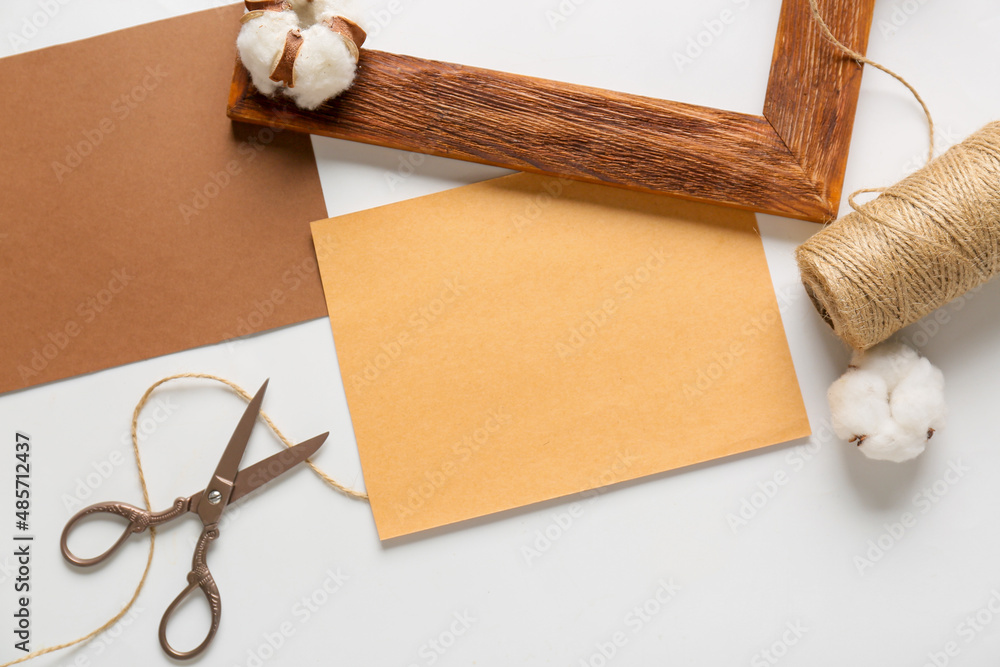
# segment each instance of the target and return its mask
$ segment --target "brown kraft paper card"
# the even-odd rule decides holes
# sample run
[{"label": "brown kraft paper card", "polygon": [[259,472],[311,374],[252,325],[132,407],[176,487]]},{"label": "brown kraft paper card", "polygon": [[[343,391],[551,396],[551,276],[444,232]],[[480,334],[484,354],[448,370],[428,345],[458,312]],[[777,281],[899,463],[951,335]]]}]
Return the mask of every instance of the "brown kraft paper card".
[{"label": "brown kraft paper card", "polygon": [[10,391],[326,315],[308,224],[327,214],[309,136],[233,124],[225,113],[242,5],[233,5],[148,24],[76,42],[0,59],[0,77],[6,86],[0,104],[0,265],[3,277],[0,391]]}]

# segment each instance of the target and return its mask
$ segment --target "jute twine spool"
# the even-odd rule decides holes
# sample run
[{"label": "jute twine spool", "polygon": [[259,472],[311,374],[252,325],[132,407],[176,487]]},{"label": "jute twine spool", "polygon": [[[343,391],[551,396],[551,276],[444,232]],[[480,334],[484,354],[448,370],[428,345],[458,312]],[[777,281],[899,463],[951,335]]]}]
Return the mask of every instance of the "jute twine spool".
[{"label": "jute twine spool", "polygon": [[803,282],[816,308],[840,338],[857,350],[866,350],[1000,272],[1000,121],[992,122],[910,176],[815,235],[797,249],[796,254]]}]

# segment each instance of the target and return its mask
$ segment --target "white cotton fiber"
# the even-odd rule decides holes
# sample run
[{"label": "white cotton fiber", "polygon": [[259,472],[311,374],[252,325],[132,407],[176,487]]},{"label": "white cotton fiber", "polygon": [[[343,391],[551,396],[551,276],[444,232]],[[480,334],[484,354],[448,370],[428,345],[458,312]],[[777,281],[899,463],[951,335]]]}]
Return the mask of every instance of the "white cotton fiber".
[{"label": "white cotton fiber", "polygon": [[[299,107],[311,110],[350,87],[353,82],[357,65],[356,53],[346,39],[323,22],[338,16],[356,23],[360,6],[352,0],[287,0],[285,8],[279,11],[263,11],[243,24],[237,42],[240,59],[250,73],[255,87],[264,94],[271,95],[280,92],[291,98]],[[303,39],[295,59],[291,86],[270,78],[283,53],[288,31],[298,29]]]},{"label": "white cotton fiber", "polygon": [[918,433],[932,428],[936,430],[943,425],[946,410],[943,399],[943,374],[926,359],[920,358],[908,374],[900,380],[891,396],[890,405],[894,419],[902,426]]},{"label": "white cotton fiber", "polygon": [[868,458],[898,462],[906,461],[914,458],[924,451],[927,440],[926,434],[922,436],[905,429],[896,422],[890,420],[882,424],[879,430],[872,435],[867,436],[859,448]]},{"label": "white cotton fiber", "polygon": [[912,348],[900,343],[885,343],[854,356],[850,369],[830,387],[828,394],[834,430],[839,437],[852,442],[869,458],[901,462],[914,458],[924,451],[927,442],[944,423],[945,413],[943,374],[926,359],[919,356]]},{"label": "white cotton fiber", "polygon": [[901,380],[921,358],[915,350],[902,343],[884,343],[868,350],[863,355],[855,354],[852,360],[852,365],[862,365],[865,369],[882,377],[889,386],[896,386]]},{"label": "white cotton fiber", "polygon": [[317,21],[323,21],[336,16],[345,17],[364,27],[357,18],[363,15],[363,9],[362,4],[354,0],[325,0],[327,1],[317,3],[315,8]]},{"label": "white cotton fiber", "polygon": [[323,25],[314,25],[302,32],[303,43],[295,63],[295,86],[284,91],[300,107],[307,109],[314,109],[328,99],[347,89],[353,81],[356,68],[356,64],[343,38]]},{"label": "white cotton fiber", "polygon": [[291,8],[299,17],[302,22],[306,24],[311,24],[316,22],[316,18],[315,13],[317,9],[317,3],[312,0],[285,0]]},{"label": "white cotton fiber", "polygon": [[872,372],[861,370],[850,370],[832,385],[828,393],[828,398],[831,408],[833,427],[838,436],[848,439],[854,435],[870,430],[872,424],[880,424],[890,419],[890,413],[887,384],[883,378]]},{"label": "white cotton fiber", "polygon": [[260,92],[271,96],[283,84],[270,80],[270,75],[282,54],[288,31],[298,26],[298,21],[294,12],[284,11],[280,12],[266,11],[259,16],[244,23],[237,38],[237,48],[242,62],[250,73],[254,85]]}]

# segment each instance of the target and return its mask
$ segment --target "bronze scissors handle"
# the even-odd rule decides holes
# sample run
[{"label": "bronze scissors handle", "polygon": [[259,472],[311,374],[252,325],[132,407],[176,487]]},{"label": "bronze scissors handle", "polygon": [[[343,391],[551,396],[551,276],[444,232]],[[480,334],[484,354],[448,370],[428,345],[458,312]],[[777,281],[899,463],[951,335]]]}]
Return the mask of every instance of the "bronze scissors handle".
[{"label": "bronze scissors handle", "polygon": [[[192,568],[187,577],[188,584],[167,608],[162,617],[159,628],[159,639],[161,646],[166,653],[177,660],[184,660],[192,658],[202,653],[213,639],[220,625],[221,613],[221,601],[218,589],[206,563],[206,551],[209,543],[220,536],[216,525],[205,526],[196,545],[192,561]],[[169,644],[166,634],[167,626],[172,615],[182,603],[196,588],[200,589],[208,601],[211,611],[211,623],[207,635],[199,645],[190,651],[178,651]]]},{"label": "bronze scissors handle", "polygon": [[[78,566],[91,566],[102,562],[109,557],[133,534],[140,533],[150,526],[156,526],[172,520],[188,512],[190,505],[190,498],[177,498],[171,508],[162,512],[152,512],[121,502],[107,502],[95,504],[81,510],[68,521],[62,533],[60,545],[63,556],[71,563]],[[121,536],[103,554],[90,558],[81,558],[72,553],[68,546],[69,533],[79,521],[86,517],[98,513],[119,515],[129,521]]]}]

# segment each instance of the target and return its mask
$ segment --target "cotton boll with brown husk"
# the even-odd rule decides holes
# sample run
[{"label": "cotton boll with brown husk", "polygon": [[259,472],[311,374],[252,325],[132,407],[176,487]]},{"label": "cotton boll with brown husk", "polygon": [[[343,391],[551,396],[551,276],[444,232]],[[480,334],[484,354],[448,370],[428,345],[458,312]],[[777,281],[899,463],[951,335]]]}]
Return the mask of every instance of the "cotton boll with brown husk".
[{"label": "cotton boll with brown husk", "polygon": [[359,15],[357,4],[349,0],[244,0],[249,12],[243,16],[237,43],[240,60],[250,73],[254,86],[265,95],[285,94],[301,108],[312,110],[349,88],[354,80],[361,47],[366,35],[353,18]]},{"label": "cotton boll with brown husk", "polygon": [[883,343],[862,353],[855,353],[848,371],[831,386],[828,393],[834,431],[840,437],[856,444],[861,452],[873,459],[901,462],[915,458],[924,451],[927,443],[943,425],[946,413],[943,376],[940,370],[903,343]]},{"label": "cotton boll with brown husk", "polygon": [[271,80],[270,75],[276,64],[275,56],[282,53],[288,32],[298,28],[298,20],[293,12],[258,11],[244,16],[245,20],[237,38],[237,47],[241,61],[250,73],[253,84],[262,94],[272,95],[282,86],[281,82]]}]

